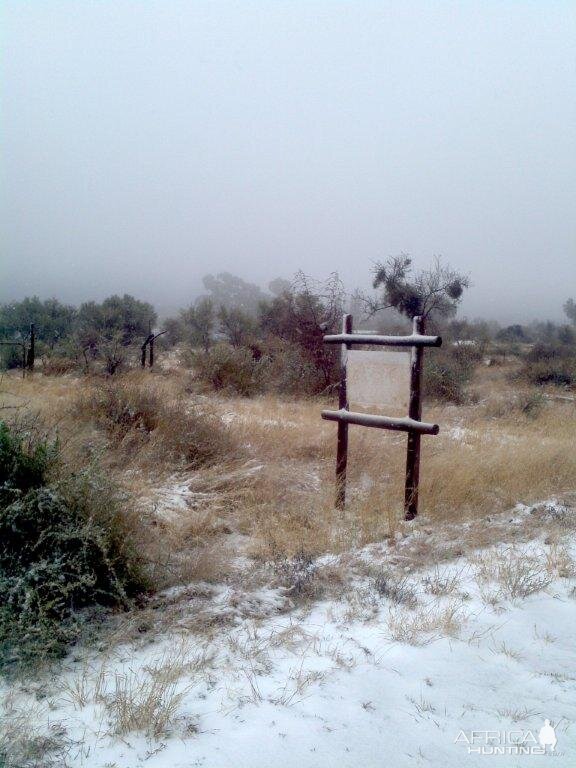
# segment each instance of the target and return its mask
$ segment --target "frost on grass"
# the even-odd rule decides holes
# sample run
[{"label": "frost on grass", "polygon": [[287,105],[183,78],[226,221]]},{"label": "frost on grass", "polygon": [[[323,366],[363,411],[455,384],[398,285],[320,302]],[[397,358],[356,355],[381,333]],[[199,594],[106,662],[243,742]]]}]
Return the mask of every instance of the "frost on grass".
[{"label": "frost on grass", "polygon": [[512,547],[508,547],[479,554],[476,559],[478,581],[482,583],[493,582],[497,583],[503,595],[512,598],[525,598],[546,588],[552,580],[553,576],[546,568],[546,563],[541,553],[535,551]]},{"label": "frost on grass", "polygon": [[0,767],[5,768],[54,768],[65,764],[65,757],[69,750],[71,743],[62,722],[51,722],[45,710],[38,706],[19,706],[9,693],[0,704],[1,713],[0,720]]},{"label": "frost on grass", "polygon": [[[570,551],[557,544],[516,551],[514,555],[534,557],[551,580],[549,590],[533,591],[506,604],[506,622],[481,601],[484,582],[477,583],[478,558],[469,566],[466,559],[448,566],[423,568],[413,581],[391,576],[379,592],[375,587],[374,569],[362,575],[340,596],[298,603],[294,610],[249,617],[238,612],[234,622],[219,625],[215,633],[189,635],[191,642],[174,645],[173,632],[157,638],[153,645],[124,646],[101,667],[93,661],[77,673],[75,665],[68,665],[67,681],[54,696],[53,722],[67,722],[71,737],[83,743],[81,758],[71,749],[61,764],[75,768],[104,765],[161,767],[181,764],[226,765],[230,754],[239,768],[267,768],[271,764],[375,766],[374,755],[386,754],[398,768],[409,768],[418,749],[441,764],[455,768],[468,758],[453,741],[460,729],[516,727],[536,727],[544,716],[564,725],[576,720],[576,706],[572,697],[575,631],[570,623],[574,603],[553,595],[569,593],[571,583],[557,574]],[[556,729],[565,754],[576,745],[570,730]],[[500,547],[481,552],[485,565],[501,561]],[[552,636],[550,625],[566,627],[561,636]],[[47,708],[37,719],[44,727],[50,718]],[[414,744],[411,756],[398,745]],[[507,576],[488,569],[489,579]],[[379,573],[393,572],[380,562]],[[488,582],[502,592],[500,581]],[[275,594],[284,595],[285,587],[278,586]]]},{"label": "frost on grass", "polygon": [[416,646],[426,645],[444,637],[453,637],[457,636],[465,618],[461,605],[457,603],[442,605],[435,603],[412,611],[401,608],[390,608],[387,624],[386,637],[393,641]]}]

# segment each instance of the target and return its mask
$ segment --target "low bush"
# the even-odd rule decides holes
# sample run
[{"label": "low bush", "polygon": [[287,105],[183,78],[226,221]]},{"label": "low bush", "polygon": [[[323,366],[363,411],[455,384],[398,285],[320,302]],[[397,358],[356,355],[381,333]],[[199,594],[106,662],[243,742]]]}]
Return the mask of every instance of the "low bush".
[{"label": "low bush", "polygon": [[433,349],[425,354],[424,375],[424,392],[426,396],[442,401],[460,404],[466,400],[466,389],[472,378],[475,368],[482,356],[481,350],[474,345],[448,345],[437,350]]},{"label": "low bush", "polygon": [[311,359],[307,357],[302,348],[292,343],[276,338],[272,338],[260,346],[263,364],[261,366],[262,385],[267,391],[282,394],[306,396],[320,393],[325,387],[324,373],[316,367]]},{"label": "low bush", "polygon": [[571,345],[538,343],[524,356],[524,364],[520,372],[520,376],[532,383],[537,385],[550,384],[561,386],[573,386],[576,382],[576,349]]},{"label": "low bush", "polygon": [[169,394],[149,379],[144,384],[129,377],[95,382],[80,397],[74,407],[76,416],[90,420],[106,430],[110,438],[123,447],[133,456],[147,454],[151,459],[176,461],[194,467],[211,464],[234,453],[236,447],[231,437],[217,417],[196,407],[171,399]]},{"label": "low bush", "polygon": [[63,654],[68,643],[78,636],[83,623],[82,609],[99,606],[127,606],[131,598],[145,587],[139,559],[133,547],[122,499],[110,484],[92,467],[73,475],[58,471],[58,443],[36,435],[18,423],[10,427],[0,423],[0,592],[3,596],[0,611],[0,670]]},{"label": "low bush", "polygon": [[256,359],[250,349],[243,347],[236,347],[222,343],[207,351],[194,353],[191,362],[196,379],[207,385],[213,390],[248,396],[254,395],[261,387],[262,382],[258,374],[263,365],[261,361]]},{"label": "low bush", "polygon": [[33,489],[40,487],[45,483],[49,471],[56,461],[58,447],[55,442],[50,443],[44,436],[40,436],[36,424],[32,421],[21,421],[13,423],[11,430],[5,422],[0,422],[0,503],[3,507]]},{"label": "low bush", "polygon": [[2,344],[0,347],[0,370],[7,370],[22,368],[23,354],[22,347],[17,344]]},{"label": "low bush", "polygon": [[207,352],[198,352],[193,354],[192,363],[196,378],[212,390],[249,397],[262,392],[269,392],[292,395],[313,395],[321,393],[326,388],[324,371],[316,366],[311,358],[307,356],[300,346],[276,337],[271,337],[248,347],[236,347],[226,344],[219,344]]}]

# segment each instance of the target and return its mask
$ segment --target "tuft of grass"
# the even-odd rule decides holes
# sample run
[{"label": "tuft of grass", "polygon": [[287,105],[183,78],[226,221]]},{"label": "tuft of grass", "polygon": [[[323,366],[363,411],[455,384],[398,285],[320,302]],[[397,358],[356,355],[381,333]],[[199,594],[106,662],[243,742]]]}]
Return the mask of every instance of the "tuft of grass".
[{"label": "tuft of grass", "polygon": [[74,403],[74,417],[92,421],[105,429],[110,439],[125,453],[153,463],[178,462],[192,468],[210,465],[224,458],[230,458],[237,449],[233,440],[219,419],[209,412],[207,408],[177,399],[159,382],[136,376],[128,376],[93,383]]},{"label": "tuft of grass", "polygon": [[57,721],[43,727],[39,725],[40,719],[38,712],[17,707],[12,697],[6,696],[2,702],[2,715],[0,719],[0,767],[5,768],[61,768],[67,764],[65,758],[70,746],[70,741],[62,724]]},{"label": "tuft of grass", "polygon": [[418,602],[416,588],[406,577],[400,577],[383,574],[375,578],[374,585],[376,592],[383,597],[387,598],[393,602],[411,608],[415,608]]},{"label": "tuft of grass", "polygon": [[448,605],[441,606],[436,604],[427,606],[415,611],[408,610],[404,608],[395,608],[390,610],[388,618],[388,624],[387,637],[393,641],[418,646],[426,645],[445,636],[453,637],[457,635],[463,621],[462,608],[454,602]]},{"label": "tuft of grass", "polygon": [[436,565],[432,574],[427,575],[423,580],[423,584],[424,588],[427,593],[437,597],[452,595],[456,593],[460,585],[461,577],[461,572],[455,572],[447,568],[441,569]]},{"label": "tuft of grass", "polygon": [[485,583],[490,581],[497,582],[500,586],[504,594],[512,598],[523,598],[545,589],[552,580],[553,576],[547,569],[543,558],[534,553],[526,553],[511,546],[503,550],[483,552],[476,557],[477,573],[478,580]]},{"label": "tuft of grass", "polygon": [[156,675],[143,677],[131,672],[125,675],[117,674],[114,679],[114,691],[109,697],[106,705],[114,724],[114,732],[120,736],[133,732],[143,732],[147,737],[157,739],[167,735],[175,721],[180,706],[188,691],[180,689],[178,683],[174,682],[170,675],[166,677],[158,670]]},{"label": "tuft of grass", "polygon": [[295,600],[301,601],[319,597],[322,591],[317,575],[318,569],[313,557],[303,550],[301,550],[290,558],[283,558],[273,564],[277,579],[284,587],[288,596]]},{"label": "tuft of grass", "polygon": [[[207,663],[207,657],[201,656],[191,661],[187,661],[184,646],[165,654],[140,670],[136,671],[129,670],[125,673],[115,673],[109,690],[102,695],[102,699],[110,716],[114,732],[119,735],[124,735],[134,732],[141,732],[149,738],[157,739],[168,735],[179,721],[184,720],[181,710],[181,705],[194,684],[182,684],[181,679],[187,672],[194,671]],[[187,717],[185,727],[188,733],[194,731],[195,727],[191,719]]]},{"label": "tuft of grass", "polygon": [[546,571],[554,576],[568,579],[576,577],[576,564],[568,546],[557,543],[553,543],[546,552],[545,557],[545,565]]}]

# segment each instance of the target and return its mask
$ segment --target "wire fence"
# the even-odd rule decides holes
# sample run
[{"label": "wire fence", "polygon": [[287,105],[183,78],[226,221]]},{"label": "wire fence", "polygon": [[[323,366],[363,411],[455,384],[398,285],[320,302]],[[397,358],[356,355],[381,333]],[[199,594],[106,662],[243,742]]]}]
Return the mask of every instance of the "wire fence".
[{"label": "wire fence", "polygon": [[[2,348],[20,348],[21,352],[19,364],[22,368],[23,376],[25,376],[26,371],[33,372],[35,361],[35,347],[37,338],[46,340],[47,333],[42,333],[50,329],[46,327],[32,323],[17,325],[0,325],[0,359],[5,356],[1,353]],[[143,342],[137,341],[125,346],[137,347],[140,351],[141,367],[146,367],[148,357],[148,365],[151,369],[154,364],[154,357],[155,341],[168,331],[153,332],[149,326],[149,331]],[[60,335],[56,330],[53,334],[55,343],[60,339]],[[83,355],[89,349],[90,345],[82,349]]]}]

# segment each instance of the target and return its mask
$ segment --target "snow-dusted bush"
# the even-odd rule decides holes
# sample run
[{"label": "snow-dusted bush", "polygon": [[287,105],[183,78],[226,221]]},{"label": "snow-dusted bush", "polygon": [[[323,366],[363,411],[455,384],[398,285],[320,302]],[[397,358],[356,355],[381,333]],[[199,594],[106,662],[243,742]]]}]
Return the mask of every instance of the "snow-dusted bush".
[{"label": "snow-dusted bush", "polygon": [[11,428],[0,422],[0,593],[2,597],[0,609],[0,667],[5,669],[45,657],[58,656],[77,635],[82,622],[81,609],[95,606],[127,605],[131,597],[144,586],[136,554],[133,550],[121,499],[112,486],[91,467],[74,475],[55,477],[58,455],[58,445],[43,438],[36,438],[21,425]]}]

